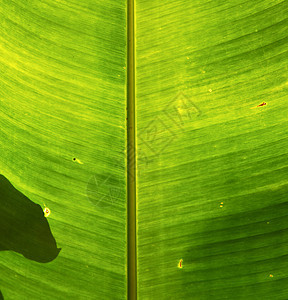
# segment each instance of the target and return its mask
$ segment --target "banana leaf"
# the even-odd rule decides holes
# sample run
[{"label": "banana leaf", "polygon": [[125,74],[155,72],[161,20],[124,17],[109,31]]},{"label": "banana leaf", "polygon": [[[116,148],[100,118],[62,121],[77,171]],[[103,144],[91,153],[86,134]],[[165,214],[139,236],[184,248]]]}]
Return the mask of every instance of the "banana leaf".
[{"label": "banana leaf", "polygon": [[[134,1],[0,0],[0,291],[0,299],[136,299],[131,290],[136,291],[139,299],[286,299],[288,290],[288,265],[287,261],[288,225],[287,129],[288,9],[286,0],[224,1],[157,1],[135,0],[134,12],[127,7]],[[135,266],[137,278],[129,281],[131,246],[128,234],[136,225],[136,246]],[[133,37],[135,54],[129,47],[127,32],[132,13],[135,17]],[[136,224],[130,221],[129,199],[135,200],[136,209],[132,214]],[[135,136],[127,134],[130,125],[135,127]],[[135,199],[131,196],[131,185],[135,188]],[[129,79],[131,71],[135,71],[135,78]],[[132,83],[135,96],[129,92]]]},{"label": "banana leaf", "polygon": [[0,233],[0,288],[4,299],[112,299],[117,295],[117,299],[125,299],[127,291],[126,260],[126,134],[125,122],[126,108],[126,1],[12,1],[0,0],[0,170],[3,177],[0,181],[1,228]]},{"label": "banana leaf", "polygon": [[288,10],[287,1],[157,1],[136,0],[136,81],[138,172],[137,184],[138,218],[138,295],[140,299],[286,299],[288,290],[288,228],[288,151],[287,95],[288,87],[287,75],[288,59]]}]

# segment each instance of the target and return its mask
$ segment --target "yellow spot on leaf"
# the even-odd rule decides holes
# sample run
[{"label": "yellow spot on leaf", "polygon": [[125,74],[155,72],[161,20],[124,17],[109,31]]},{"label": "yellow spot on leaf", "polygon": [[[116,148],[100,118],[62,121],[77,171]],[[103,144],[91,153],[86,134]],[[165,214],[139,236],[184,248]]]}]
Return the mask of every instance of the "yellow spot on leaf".
[{"label": "yellow spot on leaf", "polygon": [[270,274],[269,276],[270,278],[274,277],[273,274]]},{"label": "yellow spot on leaf", "polygon": [[178,268],[183,268],[183,263],[182,265],[183,259],[180,259],[179,263],[178,264]]},{"label": "yellow spot on leaf", "polygon": [[262,102],[262,103],[256,106],[257,107],[253,107],[250,109],[254,109],[260,107],[266,106],[268,104],[266,102]]},{"label": "yellow spot on leaf", "polygon": [[49,208],[45,206],[44,210],[43,208],[44,216],[47,218],[50,214],[51,212]]},{"label": "yellow spot on leaf", "polygon": [[78,164],[83,164],[80,160],[74,157],[73,160],[75,162],[80,163]]},{"label": "yellow spot on leaf", "polygon": [[212,89],[207,90],[211,93],[212,91]]}]

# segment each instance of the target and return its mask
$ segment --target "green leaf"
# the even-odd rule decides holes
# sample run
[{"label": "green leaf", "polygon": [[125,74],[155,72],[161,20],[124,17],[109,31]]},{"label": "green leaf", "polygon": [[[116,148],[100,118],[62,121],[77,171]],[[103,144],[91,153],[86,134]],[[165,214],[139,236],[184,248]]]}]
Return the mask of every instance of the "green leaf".
[{"label": "green leaf", "polygon": [[[288,290],[287,235],[288,222],[287,133],[288,8],[286,0],[222,1],[154,1],[30,0],[0,0],[0,175],[0,299],[125,299],[137,289],[138,299],[286,299]],[[137,283],[132,273],[137,266]],[[135,4],[135,29],[132,24]],[[133,247],[135,236],[137,244],[136,252]]]},{"label": "green leaf", "polygon": [[[173,1],[169,2],[136,0],[136,19],[137,112],[138,181],[138,299],[286,299],[288,290],[287,273],[288,212],[287,113],[287,93],[288,89],[287,72],[287,28],[287,1]],[[263,101],[268,105],[259,106]]]},{"label": "green leaf", "polygon": [[[5,300],[18,299],[111,299],[117,295],[117,299],[126,299],[126,166],[125,150],[126,140],[125,118],[126,110],[126,5],[125,1],[48,1],[0,0],[0,128],[0,172],[22,193],[28,197],[31,203],[39,204],[44,209],[45,205],[52,211],[47,219],[52,233],[61,251],[56,259],[46,264],[24,258],[21,252],[0,251],[0,287]],[[29,238],[24,226],[35,226],[35,235],[39,234],[40,226],[32,223],[31,216],[24,218],[28,211],[20,200],[14,209],[21,211],[25,223],[16,231],[22,238]],[[11,199],[0,194],[1,212]],[[41,236],[42,240],[49,237]]]}]

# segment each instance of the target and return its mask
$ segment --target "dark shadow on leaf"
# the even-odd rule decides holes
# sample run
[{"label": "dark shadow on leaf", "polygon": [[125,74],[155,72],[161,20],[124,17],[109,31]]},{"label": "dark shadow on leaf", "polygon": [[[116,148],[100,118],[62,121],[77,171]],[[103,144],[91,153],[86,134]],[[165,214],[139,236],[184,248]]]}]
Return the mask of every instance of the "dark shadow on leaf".
[{"label": "dark shadow on leaf", "polygon": [[[56,241],[52,234],[47,220],[40,205],[36,204],[30,200],[20,192],[2,175],[0,175],[0,251],[13,251],[21,254],[26,258],[41,263],[45,263],[50,262],[57,257],[61,249],[57,248]],[[3,299],[1,292],[0,293],[0,300]]]}]

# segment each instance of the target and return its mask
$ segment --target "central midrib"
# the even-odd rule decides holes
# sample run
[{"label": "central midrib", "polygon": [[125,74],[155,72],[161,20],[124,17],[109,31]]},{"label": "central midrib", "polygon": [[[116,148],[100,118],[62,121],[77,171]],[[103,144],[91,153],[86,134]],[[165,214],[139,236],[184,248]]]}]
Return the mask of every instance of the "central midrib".
[{"label": "central midrib", "polygon": [[136,236],[136,171],[135,173],[136,165],[136,151],[135,134],[136,130],[135,125],[135,40],[134,36],[135,34],[134,27],[135,29],[134,6],[134,0],[128,0],[127,19],[127,39],[128,43],[127,60],[127,199],[128,203],[127,214],[127,235],[127,270],[128,280],[127,282],[128,300],[136,300],[137,296],[137,259]]}]

